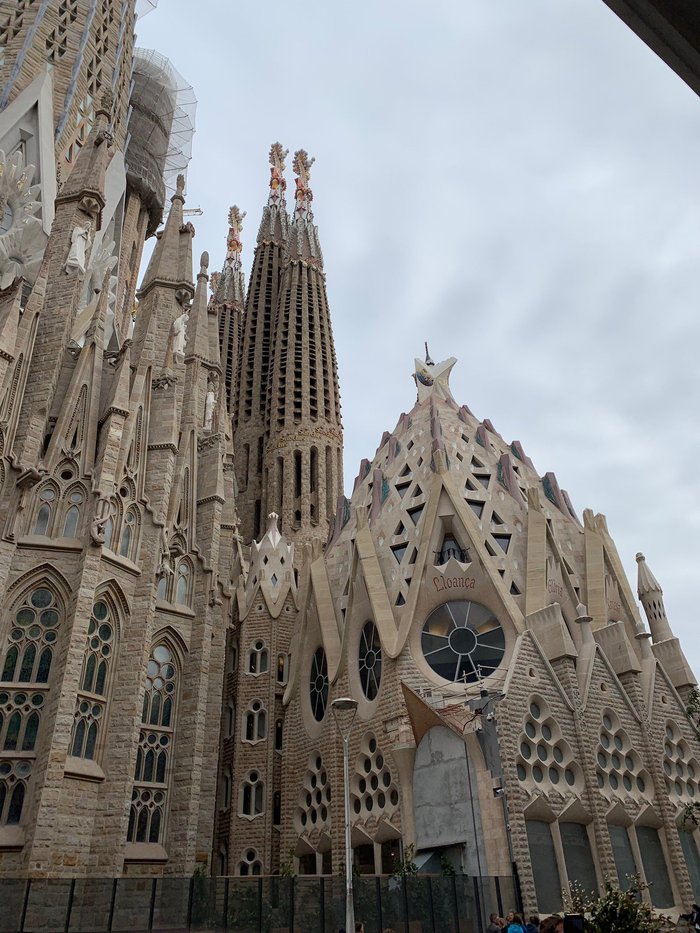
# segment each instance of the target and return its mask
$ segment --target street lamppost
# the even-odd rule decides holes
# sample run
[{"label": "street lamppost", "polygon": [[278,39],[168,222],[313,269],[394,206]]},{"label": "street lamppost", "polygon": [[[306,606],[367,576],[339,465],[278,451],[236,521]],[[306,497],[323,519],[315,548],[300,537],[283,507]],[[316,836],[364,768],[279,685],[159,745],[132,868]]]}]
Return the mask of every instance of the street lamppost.
[{"label": "street lamppost", "polygon": [[336,726],[343,742],[344,799],[345,835],[346,914],[345,928],[347,933],[354,933],[355,925],[354,916],[352,858],[349,771],[349,741],[358,706],[358,702],[354,699],[346,697],[333,700],[331,706]]}]

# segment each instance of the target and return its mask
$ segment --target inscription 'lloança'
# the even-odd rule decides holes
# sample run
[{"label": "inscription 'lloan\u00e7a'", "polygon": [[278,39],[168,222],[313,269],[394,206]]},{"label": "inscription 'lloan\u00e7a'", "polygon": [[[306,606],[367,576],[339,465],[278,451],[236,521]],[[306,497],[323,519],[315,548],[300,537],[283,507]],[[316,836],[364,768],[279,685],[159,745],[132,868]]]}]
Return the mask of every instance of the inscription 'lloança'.
[{"label": "inscription 'lloan\u00e7a'", "polygon": [[475,579],[467,577],[451,577],[446,578],[435,576],[433,579],[434,586],[438,592],[448,589],[475,589]]}]

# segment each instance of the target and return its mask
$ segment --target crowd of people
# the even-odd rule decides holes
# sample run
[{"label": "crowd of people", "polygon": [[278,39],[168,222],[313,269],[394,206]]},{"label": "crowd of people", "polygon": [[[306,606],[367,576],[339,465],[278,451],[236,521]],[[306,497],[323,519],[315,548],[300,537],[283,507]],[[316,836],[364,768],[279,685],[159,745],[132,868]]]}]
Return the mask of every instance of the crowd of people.
[{"label": "crowd of people", "polygon": [[552,915],[541,920],[537,915],[531,916],[527,922],[520,914],[510,911],[504,919],[495,913],[490,913],[489,922],[485,933],[563,933],[564,927],[564,919],[559,915]]}]

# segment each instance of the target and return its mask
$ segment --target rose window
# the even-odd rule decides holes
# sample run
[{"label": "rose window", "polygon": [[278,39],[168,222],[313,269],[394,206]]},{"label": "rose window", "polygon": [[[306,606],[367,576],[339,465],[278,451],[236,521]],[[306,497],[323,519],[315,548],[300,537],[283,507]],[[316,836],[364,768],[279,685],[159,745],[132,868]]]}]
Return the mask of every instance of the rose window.
[{"label": "rose window", "polygon": [[486,607],[476,602],[457,600],[441,604],[429,616],[423,628],[421,639],[421,645],[426,660],[436,674],[448,681],[470,683],[480,680],[492,674],[501,664],[505,650],[505,637],[502,627],[492,612]]}]

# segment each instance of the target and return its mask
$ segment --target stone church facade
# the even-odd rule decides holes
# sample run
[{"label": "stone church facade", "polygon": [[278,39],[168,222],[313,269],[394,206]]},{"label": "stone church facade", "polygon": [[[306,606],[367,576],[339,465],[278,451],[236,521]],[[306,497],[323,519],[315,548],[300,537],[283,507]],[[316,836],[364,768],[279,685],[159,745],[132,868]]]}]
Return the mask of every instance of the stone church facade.
[{"label": "stone church facade", "polygon": [[[293,157],[294,192],[287,194],[287,152],[277,143],[270,150],[270,182],[247,284],[241,265],[243,213],[232,207],[224,268],[210,275],[207,252],[195,264],[182,175],[174,180],[168,162],[179,105],[168,64],[133,49],[134,0],[17,0],[0,5],[0,709],[0,877],[189,876],[198,866],[215,875],[338,874],[343,858],[342,747],[331,710],[332,699],[349,695],[359,703],[351,740],[352,839],[358,871],[387,873],[409,853],[425,872],[451,866],[472,875],[510,875],[515,864],[526,906],[553,909],[571,879],[592,890],[637,872],[652,882],[652,902],[669,910],[700,898],[698,832],[682,818],[700,794],[700,747],[684,711],[695,680],[666,616],[661,588],[639,553],[637,589],[646,624],[602,514],[578,513],[552,472],[540,475],[519,441],[509,442],[452,396],[448,380],[455,361],[415,360],[417,399],[361,466],[350,497],[343,495],[343,442],[338,377],[321,246],[312,211],[311,160],[302,149]],[[144,242],[157,238],[143,281],[136,282]]]}]

